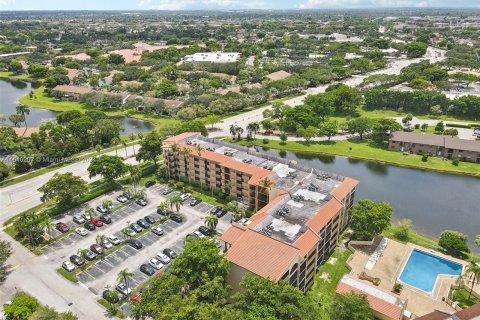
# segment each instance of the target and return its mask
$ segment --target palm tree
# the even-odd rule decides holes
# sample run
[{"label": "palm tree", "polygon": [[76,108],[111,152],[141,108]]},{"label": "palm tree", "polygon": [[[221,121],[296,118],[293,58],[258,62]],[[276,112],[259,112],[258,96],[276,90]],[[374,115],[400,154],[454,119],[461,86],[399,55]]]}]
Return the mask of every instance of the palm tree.
[{"label": "palm tree", "polygon": [[469,302],[472,294],[473,288],[476,284],[480,283],[480,266],[474,263],[473,263],[467,268],[466,273],[471,279],[472,277],[471,284],[468,298]]},{"label": "palm tree", "polygon": [[122,282],[125,286],[126,288],[130,287],[128,285],[128,281],[133,277],[133,273],[129,271],[127,270],[129,269],[124,269],[120,271],[117,277],[117,281]]},{"label": "palm tree", "polygon": [[239,206],[238,202],[236,201],[232,201],[228,203],[226,207],[227,211],[231,211],[235,221],[236,221],[240,220],[245,214],[245,212],[243,208]]},{"label": "palm tree", "polygon": [[26,128],[28,128],[26,120],[26,118],[25,114],[29,115],[28,114],[30,113],[30,108],[27,106],[23,104],[19,104],[16,108],[16,111],[18,115],[19,113],[23,117]]},{"label": "palm tree", "polygon": [[252,136],[252,132],[253,134],[253,138],[255,138],[256,133],[260,130],[260,126],[258,122],[252,122],[248,124],[246,128],[250,136]]},{"label": "palm tree", "polygon": [[105,240],[106,240],[106,236],[104,235],[100,235],[100,234],[96,236],[96,243],[100,245],[102,245]]},{"label": "palm tree", "polygon": [[263,189],[263,190],[267,196],[267,202],[269,202],[268,200],[269,196],[273,183],[273,182],[266,177],[260,180],[259,179],[260,185]]},{"label": "palm tree", "polygon": [[215,215],[211,213],[210,214],[209,213],[205,219],[206,225],[211,229],[209,230],[214,231],[218,223],[218,217]]},{"label": "palm tree", "polygon": [[90,221],[92,221],[94,213],[95,212],[93,208],[88,207],[88,208],[85,209],[85,213],[88,217]]},{"label": "palm tree", "polygon": [[182,199],[179,195],[175,195],[169,199],[169,204],[171,209],[173,210],[174,206],[178,214],[182,204],[183,204],[183,200]]},{"label": "palm tree", "polygon": [[138,187],[138,183],[142,176],[143,171],[142,170],[139,166],[138,166],[133,165],[129,166],[129,171],[133,188],[134,192],[134,196],[138,195],[137,194]]},{"label": "palm tree", "polygon": [[[132,141],[133,142],[136,138],[135,134],[133,133],[134,132],[130,133],[129,137],[130,141]],[[136,156],[135,151],[135,146],[133,143],[132,145],[134,156]]]},{"label": "palm tree", "polygon": [[121,140],[121,142],[125,150],[125,159],[129,158],[128,157],[127,150],[127,144],[126,140]]},{"label": "palm tree", "polygon": [[110,212],[111,210],[111,208],[113,204],[112,200],[107,199],[103,201],[102,202],[102,207],[108,211],[106,212]]},{"label": "palm tree", "polygon": [[94,135],[95,137],[95,130],[91,129],[89,130],[87,130],[87,134],[88,134],[90,140],[90,144],[93,149]]},{"label": "palm tree", "polygon": [[44,220],[42,224],[43,224],[44,229],[48,235],[50,240],[51,238],[51,232],[53,229],[53,219],[49,216],[47,216]]},{"label": "palm tree", "polygon": [[196,148],[197,155],[200,157],[203,150],[203,149],[201,145],[197,145]]},{"label": "palm tree", "polygon": [[120,143],[120,139],[118,137],[114,137],[113,139],[112,137],[111,144],[113,144],[115,146],[116,156],[118,156],[118,144]]},{"label": "palm tree", "polygon": [[98,153],[100,153],[102,150],[102,146],[99,144],[98,143],[95,147],[95,151]]},{"label": "palm tree", "polygon": [[230,124],[229,131],[233,138],[235,138],[236,133],[237,135],[238,126],[233,124],[231,126]]},{"label": "palm tree", "polygon": [[168,199],[167,201],[160,202],[160,203],[158,207],[159,208],[163,210],[169,211],[168,210],[170,207]]}]

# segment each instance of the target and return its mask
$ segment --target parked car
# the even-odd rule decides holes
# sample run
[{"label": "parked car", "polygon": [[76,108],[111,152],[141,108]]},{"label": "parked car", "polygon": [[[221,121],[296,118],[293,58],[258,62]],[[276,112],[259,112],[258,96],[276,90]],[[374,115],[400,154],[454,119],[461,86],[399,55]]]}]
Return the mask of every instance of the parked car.
[{"label": "parked car", "polygon": [[102,298],[106,300],[111,303],[118,303],[120,301],[120,297],[117,295],[110,295],[110,291],[112,290],[104,290],[102,294]]},{"label": "parked car", "polygon": [[62,264],[62,266],[66,271],[71,272],[75,270],[75,266],[69,261],[64,261]]},{"label": "parked car", "polygon": [[200,226],[198,229],[198,231],[202,233],[203,235],[208,236],[212,236],[213,234],[212,230],[209,228],[205,226]]},{"label": "parked car", "polygon": [[122,242],[120,240],[117,236],[113,235],[109,235],[111,236],[107,236],[109,237],[107,238],[109,242],[113,245],[118,245]]},{"label": "parked car", "polygon": [[162,228],[158,227],[154,227],[151,229],[152,233],[153,233],[159,236],[162,236],[164,234],[164,230]]},{"label": "parked car", "polygon": [[101,213],[106,213],[108,212],[107,208],[105,208],[102,206],[98,206],[97,205],[96,210]]},{"label": "parked car", "polygon": [[171,262],[171,260],[168,256],[163,253],[158,253],[156,257],[157,259],[165,265]]},{"label": "parked car", "polygon": [[176,214],[174,215],[173,215],[169,218],[172,220],[178,223],[184,222],[183,221],[183,220],[182,216]]},{"label": "parked car", "polygon": [[133,294],[130,298],[130,302],[141,302],[142,298],[141,300],[141,295],[138,293]]},{"label": "parked car", "polygon": [[112,220],[110,215],[102,215],[104,216],[100,217],[100,219],[104,224],[108,224],[112,223]]},{"label": "parked car", "polygon": [[128,202],[128,198],[124,195],[120,195],[116,198],[120,203],[124,203]]},{"label": "parked car", "polygon": [[184,201],[190,198],[191,196],[191,194],[189,193],[183,193],[185,194],[181,194],[180,197],[183,201]]},{"label": "parked car", "polygon": [[170,259],[174,259],[178,256],[176,252],[171,249],[167,248],[163,250],[163,253],[169,257]]},{"label": "parked car", "polygon": [[101,227],[105,224],[99,219],[95,219],[97,218],[93,219],[92,218],[92,223],[97,227]]},{"label": "parked car", "polygon": [[74,255],[70,256],[70,262],[74,263],[75,265],[80,266],[85,264],[85,260],[81,257],[77,255]]},{"label": "parked car", "polygon": [[163,216],[167,216],[171,213],[167,210],[162,208],[157,208],[157,214],[159,214]]},{"label": "parked car", "polygon": [[99,255],[104,253],[104,249],[98,244],[93,244],[90,246],[90,250],[94,252],[95,254]]},{"label": "parked car", "polygon": [[155,269],[149,264],[142,264],[140,267],[140,271],[149,276],[153,276],[151,275],[155,274]]},{"label": "parked car", "polygon": [[195,206],[202,202],[202,200],[197,198],[192,198],[190,202],[190,206],[194,207]]},{"label": "parked car", "polygon": [[153,225],[156,221],[157,220],[153,217],[148,215],[144,217],[144,220],[151,225],[152,223]]},{"label": "parked car", "polygon": [[222,210],[222,207],[218,206],[214,207],[213,210],[212,208],[210,212],[215,215],[220,211]]},{"label": "parked car", "polygon": [[193,231],[191,234],[187,235],[194,238],[203,238],[206,236],[204,235],[197,230]]},{"label": "parked car", "polygon": [[56,225],[56,229],[61,232],[64,233],[68,232],[70,229],[66,224],[62,222],[58,222]]},{"label": "parked car", "polygon": [[82,224],[85,223],[86,220],[84,216],[79,214],[77,214],[73,216],[73,221],[78,224]]},{"label": "parked car", "polygon": [[85,253],[85,258],[89,261],[91,261],[95,259],[97,255],[92,251],[91,250],[87,250],[86,255]]},{"label": "parked car", "polygon": [[142,206],[146,206],[147,204],[146,200],[142,199],[139,199],[135,201],[138,205]]},{"label": "parked car", "polygon": [[90,231],[94,231],[96,228],[96,226],[91,222],[87,222],[84,224],[84,228]]},{"label": "parked car", "polygon": [[149,264],[154,268],[158,270],[160,270],[164,265],[161,261],[156,258],[153,258],[149,260]]},{"label": "parked car", "polygon": [[76,227],[75,232],[81,236],[86,236],[88,233],[87,229],[80,227],[81,228],[77,228]]},{"label": "parked car", "polygon": [[156,182],[152,180],[150,180],[145,183],[145,188],[148,188],[156,184]]},{"label": "parked car", "polygon": [[220,218],[226,215],[228,212],[226,209],[220,209],[220,211],[218,211],[216,215],[217,215],[218,218]]},{"label": "parked car", "polygon": [[143,230],[138,224],[134,223],[132,223],[131,225],[130,223],[130,228],[137,233],[141,232]]},{"label": "parked car", "polygon": [[103,248],[107,250],[113,247],[113,245],[108,239],[104,239],[101,244]]},{"label": "parked car", "polygon": [[123,283],[117,283],[115,287],[117,291],[124,295],[127,295],[131,293],[132,291],[132,289],[124,285],[126,284]]},{"label": "parked car", "polygon": [[167,195],[173,191],[174,190],[168,187],[164,189],[163,189],[162,193],[163,195]]},{"label": "parked car", "polygon": [[127,235],[127,236],[132,237],[136,235],[136,233],[133,229],[129,228],[125,228],[122,232]]},{"label": "parked car", "polygon": [[143,245],[139,240],[135,239],[130,239],[129,241],[128,239],[128,244],[132,247],[138,250],[142,248],[143,246]]},{"label": "parked car", "polygon": [[144,229],[148,229],[150,226],[150,224],[143,219],[138,219],[135,223]]}]

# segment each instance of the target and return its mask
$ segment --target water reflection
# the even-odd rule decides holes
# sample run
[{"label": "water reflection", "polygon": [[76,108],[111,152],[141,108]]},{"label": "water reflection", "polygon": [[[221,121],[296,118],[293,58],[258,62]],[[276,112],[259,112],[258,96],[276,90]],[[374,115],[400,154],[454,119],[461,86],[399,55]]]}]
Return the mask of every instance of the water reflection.
[{"label": "water reflection", "polygon": [[388,166],[383,163],[370,161],[365,163],[370,172],[377,175],[388,175]]}]

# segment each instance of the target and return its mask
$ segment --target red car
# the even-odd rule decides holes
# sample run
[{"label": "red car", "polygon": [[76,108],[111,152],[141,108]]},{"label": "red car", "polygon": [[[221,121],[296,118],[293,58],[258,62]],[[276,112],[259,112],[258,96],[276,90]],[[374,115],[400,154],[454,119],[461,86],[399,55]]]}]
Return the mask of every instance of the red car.
[{"label": "red car", "polygon": [[94,244],[90,246],[90,250],[97,254],[103,254],[104,252],[104,248],[102,247],[98,244]]},{"label": "red car", "polygon": [[102,227],[104,224],[101,220],[97,219],[93,219],[92,222],[96,227]]},{"label": "red car", "polygon": [[61,232],[64,233],[68,232],[70,229],[65,223],[61,222],[60,222],[56,224],[56,229]]},{"label": "red car", "polygon": [[135,294],[130,297],[130,301],[133,302],[141,302],[141,295],[137,293]]}]

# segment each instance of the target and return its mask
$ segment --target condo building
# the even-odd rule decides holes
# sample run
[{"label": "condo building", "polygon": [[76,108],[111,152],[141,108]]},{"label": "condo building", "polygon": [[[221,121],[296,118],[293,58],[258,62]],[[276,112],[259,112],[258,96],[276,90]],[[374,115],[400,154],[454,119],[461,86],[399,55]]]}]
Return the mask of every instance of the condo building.
[{"label": "condo building", "polygon": [[283,280],[303,291],[307,291],[313,285],[316,271],[326,260],[335,248],[341,232],[349,221],[348,210],[353,204],[357,180],[316,169],[301,166],[294,162],[269,156],[254,148],[247,148],[204,137],[197,133],[184,133],[177,136],[166,139],[163,144],[165,162],[170,178],[199,182],[204,188],[217,189],[233,197],[256,212],[245,224],[233,223],[222,236],[221,240],[225,243],[226,259],[230,262],[231,268],[228,280],[234,291],[239,290],[239,283],[245,273],[250,272],[276,282]]}]

